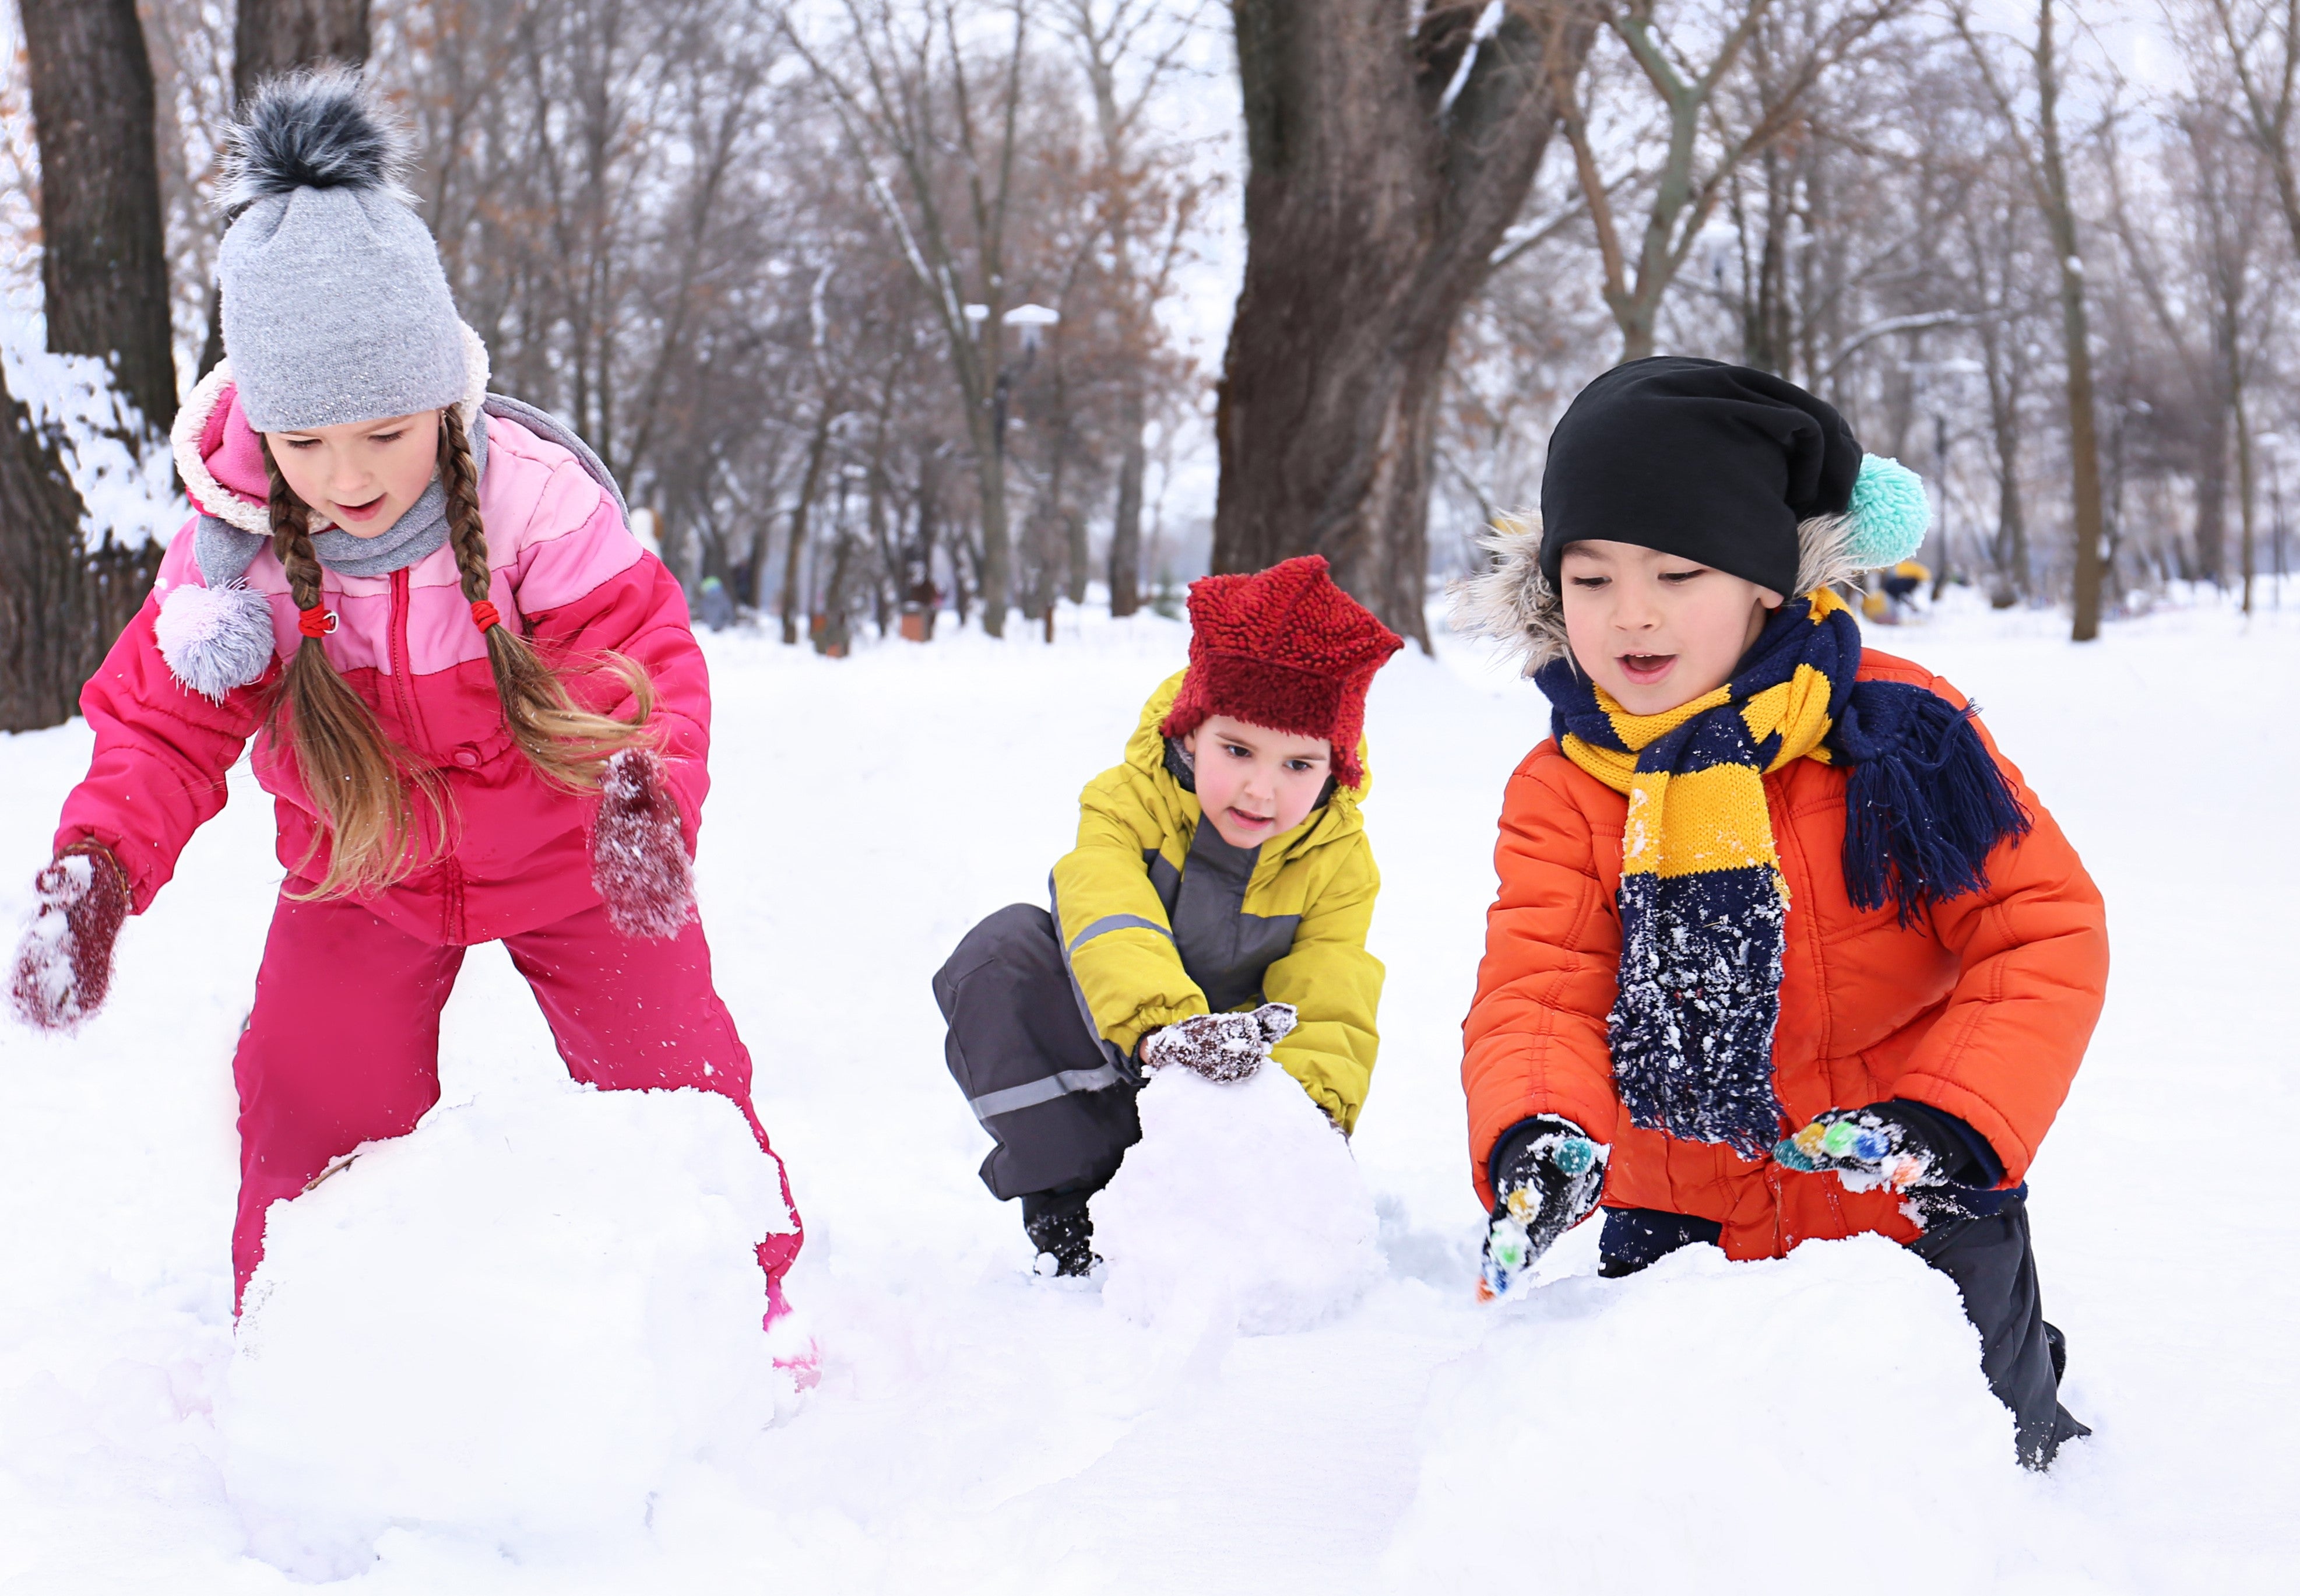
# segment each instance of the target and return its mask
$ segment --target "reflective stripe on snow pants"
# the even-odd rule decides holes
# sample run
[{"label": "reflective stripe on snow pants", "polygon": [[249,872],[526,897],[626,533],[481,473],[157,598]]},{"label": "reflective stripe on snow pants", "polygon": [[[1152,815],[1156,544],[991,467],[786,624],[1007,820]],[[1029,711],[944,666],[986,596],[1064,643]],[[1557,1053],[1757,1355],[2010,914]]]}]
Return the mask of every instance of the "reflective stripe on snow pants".
[{"label": "reflective stripe on snow pants", "polygon": [[1052,915],[1033,905],[1017,904],[997,911],[971,930],[933,980],[934,993],[948,1028],[945,1053],[952,1074],[996,1144],[980,1167],[984,1184],[1002,1200],[1041,1191],[1096,1188],[1106,1182],[1140,1132],[1135,1108],[1136,1083],[1121,1070],[1085,1022]]}]

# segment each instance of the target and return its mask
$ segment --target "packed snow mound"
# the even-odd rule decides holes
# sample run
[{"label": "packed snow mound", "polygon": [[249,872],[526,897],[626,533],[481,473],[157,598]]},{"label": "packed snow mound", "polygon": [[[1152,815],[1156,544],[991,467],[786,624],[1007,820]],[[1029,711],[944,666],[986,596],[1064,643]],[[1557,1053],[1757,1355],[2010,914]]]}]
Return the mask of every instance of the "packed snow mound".
[{"label": "packed snow mound", "polygon": [[1375,1210],[1347,1141],[1291,1076],[1272,1064],[1243,1081],[1216,1084],[1180,1067],[1158,1071],[1138,1096],[1143,1140],[1128,1152],[1116,1178],[1091,1201],[1096,1249],[1106,1260],[1104,1301],[1134,1323],[1229,1324],[1250,1334],[1279,1333],[1315,1326],[1357,1302],[1377,1270]]},{"label": "packed snow mound", "polygon": [[645,1523],[651,1494],[688,1462],[770,1425],[787,1379],[774,1369],[762,1326],[766,1295],[754,1249],[760,1236],[788,1224],[774,1174],[737,1109],[722,1097],[689,1090],[601,1092],[573,1086],[433,1111],[408,1138],[369,1147],[339,1173],[270,1213],[265,1261],[251,1283],[218,1416],[228,1488],[258,1555],[304,1578],[344,1577],[368,1564],[378,1535],[393,1525],[429,1528],[513,1550],[627,1534]]},{"label": "packed snow mound", "polygon": [[1562,1591],[1833,1591],[1875,1583],[1970,1592],[1997,1589],[1996,1552],[2031,1539],[2043,1488],[2015,1464],[2011,1417],[1988,1390],[1954,1284],[1888,1239],[1865,1237],[1803,1246],[1783,1260],[1731,1265],[1715,1247],[1691,1247],[1626,1280],[1573,1277],[1504,1303],[1479,1349],[1433,1382],[1430,1429],[1416,1497],[1394,1538],[1384,1568],[1397,1588],[1481,1587],[1502,1576]]}]

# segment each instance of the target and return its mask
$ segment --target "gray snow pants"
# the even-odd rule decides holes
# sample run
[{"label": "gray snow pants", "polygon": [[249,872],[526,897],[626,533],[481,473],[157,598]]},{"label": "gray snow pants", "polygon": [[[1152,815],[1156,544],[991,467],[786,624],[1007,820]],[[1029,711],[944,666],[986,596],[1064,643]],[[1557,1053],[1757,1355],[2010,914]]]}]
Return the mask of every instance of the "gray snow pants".
[{"label": "gray snow pants", "polygon": [[1992,1391],[2014,1416],[2016,1446],[2021,1463],[2033,1469],[2048,1466],[2062,1441],[2092,1433],[2058,1401],[2057,1391],[2065,1357],[2058,1330],[2044,1319],[2025,1199],[2009,1203],[1994,1215],[1941,1222],[1909,1244],[1909,1249],[1954,1282],[1982,1343],[1982,1370]]},{"label": "gray snow pants", "polygon": [[[2057,1391],[2064,1358],[2061,1333],[2044,1319],[2025,1199],[2014,1199],[1993,1214],[1939,1221],[1908,1246],[1910,1250],[1954,1282],[1982,1343],[1981,1369],[1991,1390],[2013,1415],[2019,1459],[2032,1469],[2047,1466],[2063,1441],[2092,1433],[2058,1403]],[[1601,1247],[1601,1272],[1612,1278],[1638,1271],[1681,1246],[1718,1238],[1714,1223],[1646,1209],[1607,1209]]]},{"label": "gray snow pants", "polygon": [[1089,1193],[1107,1183],[1140,1133],[1135,1101],[1139,1078],[1091,1028],[1047,910],[1018,903],[996,912],[970,932],[932,981],[935,996],[948,1026],[946,1047],[947,1066],[996,1145],[979,1169],[984,1184],[1000,1199]]}]

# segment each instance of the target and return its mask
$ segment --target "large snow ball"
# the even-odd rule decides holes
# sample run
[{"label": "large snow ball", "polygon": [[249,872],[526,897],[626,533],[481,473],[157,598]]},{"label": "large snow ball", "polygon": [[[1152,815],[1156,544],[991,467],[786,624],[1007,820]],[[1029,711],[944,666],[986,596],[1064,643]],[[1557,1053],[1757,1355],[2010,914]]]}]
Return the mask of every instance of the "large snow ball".
[{"label": "large snow ball", "polygon": [[1501,1305],[1480,1348],[1434,1383],[1418,1493],[1393,1540],[1385,1567],[1397,1589],[1480,1588],[1500,1579],[1562,1591],[1821,1592],[1871,1587],[1979,1592],[1996,1590],[1998,1565],[2032,1535],[2041,1492],[2016,1466],[2010,1415],[1989,1393],[1979,1367],[1979,1341],[1951,1282],[1887,1239],[1805,1244],[1784,1260],[1734,1265],[1713,1247],[1689,1248],[1626,1280],[1567,1279]]},{"label": "large snow ball", "polygon": [[1137,1324],[1221,1322],[1259,1335],[1308,1328],[1355,1303],[1377,1269],[1374,1209],[1348,1145],[1326,1116],[1284,1070],[1269,1065],[1241,1082],[1215,1083],[1179,1067],[1154,1074],[1138,1098],[1143,1140],[1128,1152],[1116,1177],[1090,1204],[1096,1249],[1108,1262],[1102,1291],[1106,1304]]},{"label": "large snow ball", "polygon": [[367,1564],[377,1535],[394,1524],[441,1529],[511,1546],[621,1533],[644,1522],[649,1493],[686,1460],[772,1423],[779,1377],[761,1330],[766,1294],[754,1249],[764,1233],[788,1226],[774,1173],[734,1105],[696,1090],[599,1092],[573,1087],[436,1110],[407,1138],[365,1148],[350,1165],[269,1215],[265,1260],[250,1286],[219,1416],[228,1489],[261,1556],[304,1577],[341,1577]]}]

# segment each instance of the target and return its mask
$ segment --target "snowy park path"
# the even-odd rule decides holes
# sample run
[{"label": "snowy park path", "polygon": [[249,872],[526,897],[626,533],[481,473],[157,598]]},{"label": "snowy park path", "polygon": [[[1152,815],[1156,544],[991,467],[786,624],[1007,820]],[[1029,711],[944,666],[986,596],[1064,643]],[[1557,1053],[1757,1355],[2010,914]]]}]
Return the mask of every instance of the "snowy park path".
[{"label": "snowy park path", "polygon": [[[1370,828],[1386,879],[1372,943],[1388,966],[1381,1060],[1354,1149],[1381,1215],[1382,1277],[1357,1308],[1314,1331],[1273,1337],[1124,1323],[1087,1285],[1033,1280],[1017,1221],[974,1178],[986,1142],[946,1076],[928,977],[971,923],[1005,902],[1039,902],[1085,779],[1114,761],[1143,698],[1182,657],[1185,632],[1154,617],[1000,646],[974,636],[827,662],[746,637],[712,638],[717,752],[699,875],[721,985],[757,1062],[756,1107],[788,1164],[810,1240],[791,1284],[823,1348],[822,1383],[774,1427],[667,1473],[642,1522],[560,1542],[473,1525],[392,1529],[354,1586],[381,1592],[1181,1592],[1446,1588],[1515,1571],[1567,1591],[1837,1589],[1845,1569],[1798,1559],[1833,1538],[1877,1534],[1889,1583],[1976,1592],[2289,1590],[2300,1584],[2299,1225],[2281,1138],[2300,1112],[2300,1041],[2283,1002],[2300,970],[2293,795],[2300,790],[2300,618],[2197,610],[2125,623],[2079,651],[2051,616],[1959,614],[1873,639],[1922,659],[1968,691],[2080,848],[2109,898],[2116,972],[2101,1033],[2035,1174],[2034,1226],[2048,1311],[2071,1341],[2068,1404],[2100,1432],[2040,1482],[2004,1463],[1951,1298],[1908,1259],[1853,1244],[1735,1272],[1691,1257],[1626,1283],[1595,1283],[1593,1226],[1569,1236],[1530,1301],[1481,1312],[1469,1299],[1479,1217],[1464,1169],[1456,1049],[1479,948],[1500,786],[1546,723],[1538,694],[1486,672],[1462,645],[1388,669],[1372,694]],[[68,1044],[0,1032],[0,1593],[300,1589],[255,1557],[223,1482],[235,1143],[229,1063],[277,884],[268,806],[241,769],[227,813],[192,844],[172,887],[125,935],[112,1010]],[[493,948],[475,951],[445,1021],[443,1115],[479,1099],[500,1115],[571,1090],[523,985]],[[13,928],[88,741],[80,725],[0,740],[0,922]],[[543,1337],[584,1304],[546,1298],[516,1333]],[[313,1467],[363,1437],[313,1435]]]}]

